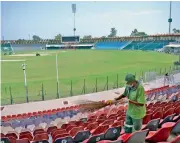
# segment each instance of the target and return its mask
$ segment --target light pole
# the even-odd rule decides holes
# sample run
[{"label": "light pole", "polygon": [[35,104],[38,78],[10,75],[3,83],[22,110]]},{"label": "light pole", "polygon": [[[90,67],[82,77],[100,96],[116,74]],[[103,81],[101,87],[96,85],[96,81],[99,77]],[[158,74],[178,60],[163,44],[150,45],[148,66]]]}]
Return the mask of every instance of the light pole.
[{"label": "light pole", "polygon": [[73,29],[74,33],[74,37],[75,35],[76,29],[75,24],[75,20],[76,8],[76,4],[72,4],[72,12],[74,15],[74,27]]},{"label": "light pole", "polygon": [[27,81],[26,76],[26,64],[24,64],[26,63],[22,64],[22,66],[24,73],[24,81],[26,93],[26,97],[27,103],[29,102],[28,95]]},{"label": "light pole", "polygon": [[169,35],[171,32],[171,24],[172,20],[171,15],[171,0],[170,2],[170,10],[168,22],[169,22]]}]

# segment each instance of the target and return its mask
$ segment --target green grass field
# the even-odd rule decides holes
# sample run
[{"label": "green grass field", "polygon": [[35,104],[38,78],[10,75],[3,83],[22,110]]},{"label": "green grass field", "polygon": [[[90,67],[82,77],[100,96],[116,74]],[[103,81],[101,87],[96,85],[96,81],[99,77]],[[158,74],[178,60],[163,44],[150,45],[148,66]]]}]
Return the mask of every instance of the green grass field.
[{"label": "green grass field", "polygon": [[[60,84],[60,96],[63,97],[70,96],[71,88],[73,95],[83,94],[84,81],[85,83],[85,93],[90,93],[96,90],[96,84],[97,86],[97,91],[107,90],[107,79],[108,81],[108,89],[110,89],[124,85],[124,76],[128,73],[136,73],[137,77],[141,75],[150,70],[156,70],[158,74],[162,74],[169,70],[172,63],[178,59],[178,57],[173,55],[169,55],[161,53],[152,52],[134,51],[119,51],[111,50],[113,51],[83,50],[76,50],[74,51],[70,50],[65,52],[58,51],[59,80]],[[44,94],[45,100],[51,99],[55,99],[57,96],[56,75],[55,56],[55,52],[53,53],[51,52],[49,56],[31,57],[24,57],[2,56],[2,60],[13,59],[13,60],[22,59],[26,60],[27,68],[26,66],[29,97],[29,101],[35,101],[42,100],[42,85],[43,83]],[[26,102],[25,94],[24,81],[24,77],[23,72],[21,64],[25,62],[1,62],[2,71],[1,86],[1,98],[2,104],[10,104],[10,92],[9,87],[11,87],[11,92],[13,99],[13,103],[19,103]],[[117,81],[117,74],[118,76],[118,84]],[[72,87],[70,86],[72,81]]]}]

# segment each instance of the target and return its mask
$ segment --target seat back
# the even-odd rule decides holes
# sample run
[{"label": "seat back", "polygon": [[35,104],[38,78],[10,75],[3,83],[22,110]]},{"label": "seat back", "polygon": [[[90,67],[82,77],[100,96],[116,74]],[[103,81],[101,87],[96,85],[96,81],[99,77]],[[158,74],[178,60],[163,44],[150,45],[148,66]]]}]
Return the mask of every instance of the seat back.
[{"label": "seat back", "polygon": [[145,141],[146,136],[148,132],[148,130],[143,130],[145,131],[138,131],[132,134],[125,142],[126,143],[144,143]]},{"label": "seat back", "polygon": [[166,141],[168,138],[170,134],[170,128],[172,127],[164,127],[160,128],[157,132],[156,130],[156,133],[147,139],[148,142],[159,142]]},{"label": "seat back", "polygon": [[108,120],[106,120],[101,124],[103,125],[107,125],[105,124],[112,125],[114,122],[114,120],[112,119]]},{"label": "seat back", "polygon": [[26,139],[22,139],[16,140],[16,143],[30,143],[30,141],[29,140],[25,138]]},{"label": "seat back", "polygon": [[55,143],[73,143],[73,141],[72,137],[68,136],[68,137],[61,138],[57,138],[54,142]]},{"label": "seat back", "polygon": [[63,129],[66,129],[68,125],[69,127],[69,124],[64,124],[60,127]]},{"label": "seat back", "polygon": [[106,120],[104,119],[99,119],[95,122],[99,122],[97,123],[100,124],[104,122]]},{"label": "seat back", "polygon": [[77,143],[82,142],[90,137],[91,134],[90,131],[80,131],[75,135],[74,140],[74,142],[79,142]]},{"label": "seat back", "polygon": [[149,129],[151,131],[156,131],[158,127],[160,121],[159,117],[158,119],[151,120],[147,125],[145,129]]},{"label": "seat back", "polygon": [[98,134],[105,133],[109,127],[109,125],[101,125],[103,126],[99,126],[93,131],[92,135],[97,135]]},{"label": "seat back", "polygon": [[120,125],[119,127],[112,127],[107,130],[104,136],[105,140],[116,140],[120,135],[121,129]]},{"label": "seat back", "polygon": [[[178,116],[180,113],[180,105],[176,107],[174,111],[174,114],[175,112]],[[180,104],[180,103],[179,102],[179,104]]]},{"label": "seat back", "polygon": [[42,129],[36,129],[35,131],[34,129],[33,135],[35,136],[37,134],[44,133],[46,132]]},{"label": "seat back", "polygon": [[10,138],[8,137],[14,137],[12,138],[18,139],[18,135],[17,137],[16,133],[8,133],[7,132],[6,137]]},{"label": "seat back", "polygon": [[168,115],[172,115],[174,112],[174,108],[170,108],[164,111],[163,119],[164,118],[168,116]]},{"label": "seat back", "polygon": [[161,118],[159,119],[163,118],[163,112],[161,111],[156,111],[158,112],[154,112],[152,116],[152,119],[154,119]]},{"label": "seat back", "polygon": [[69,133],[65,133],[63,134],[56,134],[53,138],[54,141],[60,138],[63,138],[70,137],[70,134]]},{"label": "seat back", "polygon": [[175,134],[180,134],[180,119],[175,125],[172,130],[171,133],[177,135]]},{"label": "seat back", "polygon": [[48,141],[49,137],[47,133],[39,133],[41,134],[36,134],[34,137],[33,141],[39,142],[42,141]]},{"label": "seat back", "polygon": [[28,139],[30,141],[34,140],[33,139],[33,135],[32,137],[31,133],[27,133],[25,134],[21,134],[19,135],[19,139]]},{"label": "seat back", "polygon": [[94,129],[98,127],[98,122],[93,122],[95,123],[89,123],[91,124],[87,125],[87,129],[90,130]]},{"label": "seat back", "polygon": [[72,128],[76,127],[76,125],[71,125],[67,127],[66,130],[67,132],[71,131]]},{"label": "seat back", "polygon": [[176,115],[174,114],[166,116],[163,120],[159,125],[159,127],[160,129],[162,125],[167,122],[171,122],[172,121],[174,116]]},{"label": "seat back", "polygon": [[123,121],[121,120],[122,121],[118,121],[111,125],[111,127],[119,127],[123,126]]},{"label": "seat back", "polygon": [[78,132],[83,130],[82,127],[75,127],[73,128],[72,128],[70,132],[69,132],[71,136],[75,136]]},{"label": "seat back", "polygon": [[47,133],[49,134],[53,131],[51,130],[57,129],[57,126],[52,126],[47,128]]},{"label": "seat back", "polygon": [[143,119],[143,124],[147,124],[151,119],[152,114],[146,114],[146,115]]},{"label": "seat back", "polygon": [[104,134],[99,134],[101,135],[97,135],[90,137],[90,139],[86,142],[89,143],[95,143],[101,140],[104,140]]}]

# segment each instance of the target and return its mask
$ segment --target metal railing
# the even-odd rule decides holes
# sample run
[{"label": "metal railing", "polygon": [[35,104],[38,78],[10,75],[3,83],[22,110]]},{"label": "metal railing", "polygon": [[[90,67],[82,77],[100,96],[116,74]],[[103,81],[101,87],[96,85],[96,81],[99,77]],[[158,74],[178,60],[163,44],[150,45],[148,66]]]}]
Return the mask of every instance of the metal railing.
[{"label": "metal railing", "polygon": [[[28,98],[29,102],[41,101],[61,98],[68,97],[85,94],[92,93],[109,90],[119,88],[124,86],[125,85],[124,78],[125,77],[127,73],[119,73],[112,75],[87,78],[76,80],[59,80],[60,82],[59,86],[60,92],[60,96],[58,96],[57,91],[56,81],[52,82],[53,86],[50,88],[48,88],[49,84],[48,81],[43,81],[43,82],[39,84],[29,83],[27,89],[28,87]],[[26,95],[26,91],[24,88],[23,83],[21,88],[16,89],[15,85],[3,86],[5,85],[2,86],[1,91],[1,104],[4,105],[16,104],[21,103],[25,103],[27,102]],[[167,72],[171,74],[175,74],[180,73],[180,66],[172,66],[168,68],[153,69],[146,71],[131,73],[136,75],[136,77],[144,82],[149,82],[153,80],[156,80],[163,77]],[[154,74],[147,74],[149,73],[156,73]]]}]

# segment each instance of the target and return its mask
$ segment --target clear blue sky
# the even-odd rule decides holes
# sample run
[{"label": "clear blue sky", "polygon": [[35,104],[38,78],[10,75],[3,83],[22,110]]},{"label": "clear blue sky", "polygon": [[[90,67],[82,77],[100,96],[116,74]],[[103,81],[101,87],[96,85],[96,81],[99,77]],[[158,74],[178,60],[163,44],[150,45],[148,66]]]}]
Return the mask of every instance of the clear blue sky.
[{"label": "clear blue sky", "polygon": [[[117,36],[128,36],[135,27],[139,31],[143,31],[148,34],[167,33],[168,31],[169,4],[169,2],[103,2],[60,2],[56,2],[1,2],[2,30],[2,34],[5,40],[28,39],[28,35],[37,35],[45,39],[52,38],[59,33],[65,36],[73,35],[73,16],[71,8],[71,3],[76,3],[77,7],[76,21],[77,35],[83,36],[86,35],[92,35],[93,37],[106,36],[110,33],[110,28],[115,27],[118,31]],[[172,2],[172,28],[180,29],[180,2]]]}]

